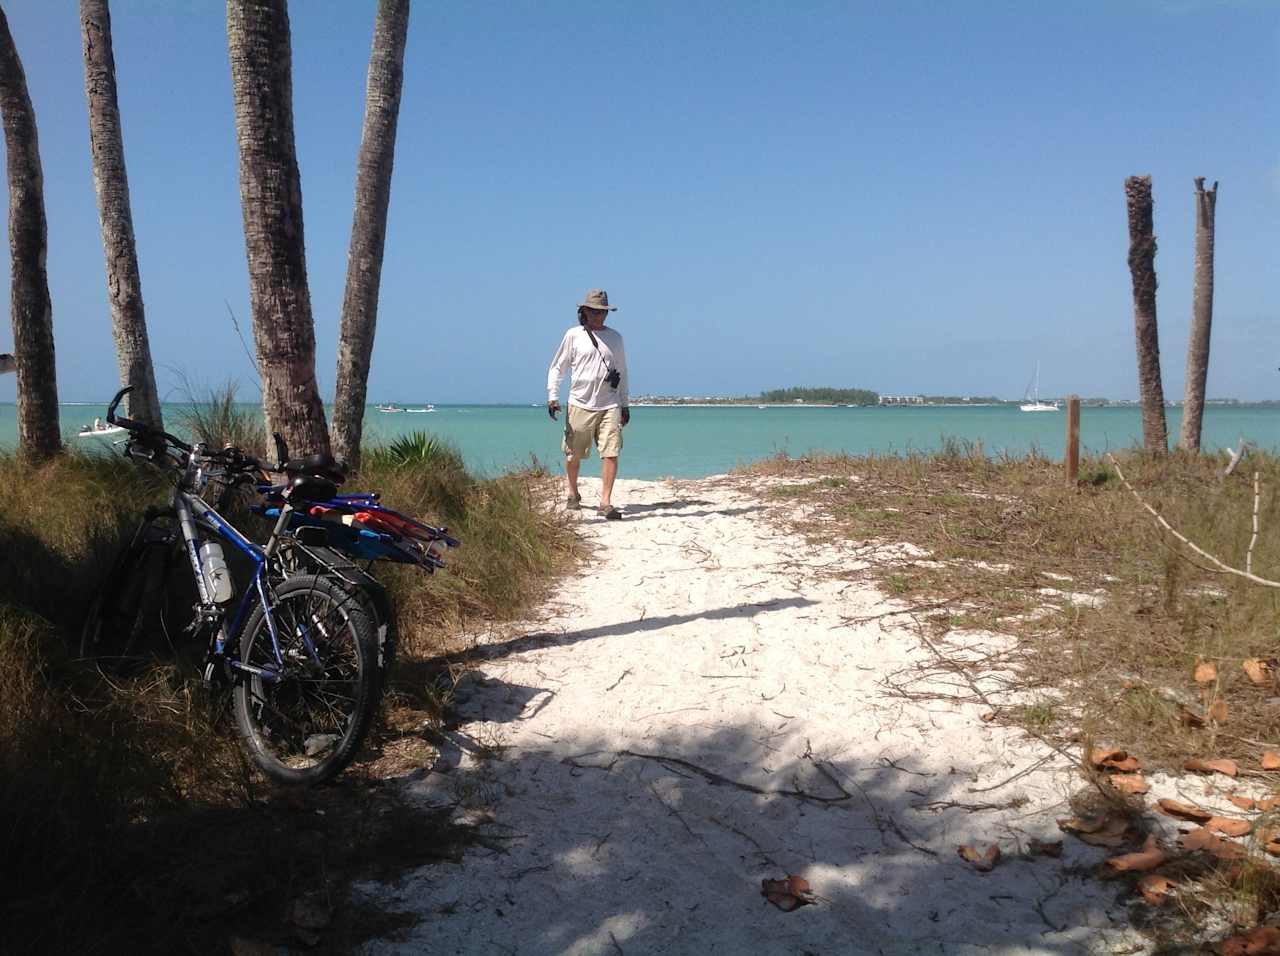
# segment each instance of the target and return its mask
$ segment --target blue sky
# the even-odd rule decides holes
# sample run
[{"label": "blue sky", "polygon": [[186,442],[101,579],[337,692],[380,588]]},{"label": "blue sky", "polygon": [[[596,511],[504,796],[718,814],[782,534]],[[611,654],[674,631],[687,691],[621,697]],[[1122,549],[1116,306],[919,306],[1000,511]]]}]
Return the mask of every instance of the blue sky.
[{"label": "blue sky", "polygon": [[[741,394],[796,384],[1019,397],[1039,359],[1043,394],[1136,395],[1123,179],[1134,173],[1154,176],[1161,343],[1166,396],[1181,398],[1192,281],[1193,177],[1219,180],[1216,306],[1209,394],[1280,398],[1277,256],[1280,231],[1280,0],[1164,0],[905,2],[487,2],[418,4],[412,13],[370,401],[540,401],[549,358],[585,289],[602,285],[622,308],[613,323],[626,337],[634,393]],[[111,5],[120,100],[147,318],[162,392],[179,401],[182,376],[207,385],[238,378],[251,399],[253,374],[228,318],[228,303],[248,335],[249,311],[223,4],[209,0],[117,0]],[[62,400],[101,400],[117,383],[89,153],[76,3],[18,0],[4,4],[37,112],[49,224],[49,266]],[[374,2],[292,2],[295,115],[320,384],[331,393]],[[0,378],[0,402],[13,400],[13,377]]]}]

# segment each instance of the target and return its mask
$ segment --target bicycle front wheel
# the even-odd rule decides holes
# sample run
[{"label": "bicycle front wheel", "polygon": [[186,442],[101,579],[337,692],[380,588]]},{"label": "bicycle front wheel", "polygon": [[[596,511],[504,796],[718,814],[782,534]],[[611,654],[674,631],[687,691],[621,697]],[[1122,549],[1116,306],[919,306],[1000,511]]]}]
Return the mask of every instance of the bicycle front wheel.
[{"label": "bicycle front wheel", "polygon": [[263,605],[256,608],[243,629],[240,641],[241,661],[273,675],[242,674],[233,696],[238,729],[251,759],[272,779],[290,785],[312,785],[332,778],[348,765],[361,745],[376,713],[379,688],[375,626],[366,612],[333,582],[317,575],[289,578],[271,590],[270,617]]},{"label": "bicycle front wheel", "polygon": [[120,665],[135,660],[157,645],[152,632],[159,628],[171,550],[171,530],[150,516],[139,527],[129,542],[120,551],[96,590],[82,626],[79,650],[82,657]]}]

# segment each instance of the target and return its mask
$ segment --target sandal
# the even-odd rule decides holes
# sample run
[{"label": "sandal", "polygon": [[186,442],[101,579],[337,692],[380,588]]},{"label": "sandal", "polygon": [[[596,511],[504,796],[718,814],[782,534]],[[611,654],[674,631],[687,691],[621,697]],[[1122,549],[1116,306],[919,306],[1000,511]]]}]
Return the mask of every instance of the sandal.
[{"label": "sandal", "polygon": [[581,495],[571,495],[566,498],[565,508],[569,510],[580,510],[581,506]]},{"label": "sandal", "polygon": [[597,508],[597,513],[607,520],[619,520],[623,517],[621,511],[612,505],[606,506],[602,505]]}]

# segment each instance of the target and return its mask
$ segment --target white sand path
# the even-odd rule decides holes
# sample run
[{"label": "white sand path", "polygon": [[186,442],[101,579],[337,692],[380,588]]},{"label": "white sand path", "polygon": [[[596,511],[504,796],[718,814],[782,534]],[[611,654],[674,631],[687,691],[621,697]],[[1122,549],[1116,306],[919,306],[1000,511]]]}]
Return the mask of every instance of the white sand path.
[{"label": "white sand path", "polygon": [[[486,638],[477,674],[459,687],[459,726],[448,733],[435,767],[404,784],[424,805],[455,805],[462,819],[482,819],[496,844],[469,848],[462,863],[427,865],[391,885],[358,886],[384,906],[421,915],[416,927],[365,947],[368,953],[812,953],[1012,953],[1140,952],[1143,941],[1127,928],[1124,890],[1087,872],[1102,854],[1068,838],[1063,859],[1017,857],[1030,838],[1060,840],[1055,821],[1077,779],[1058,755],[1013,729],[981,722],[981,705],[907,699],[881,684],[887,674],[931,657],[915,636],[889,618],[850,626],[845,620],[895,609],[870,583],[829,572],[860,567],[856,544],[815,550],[766,519],[765,479],[732,477],[692,481],[620,481],[616,496],[627,517],[608,523],[584,509],[581,525],[592,553],[581,574],[567,580],[536,623]],[[764,902],[759,881],[790,873],[805,876],[823,901],[787,914]],[[998,842],[1007,857],[992,873],[978,874],[957,857],[956,845]],[[584,499],[596,501],[599,487],[584,481]]]}]

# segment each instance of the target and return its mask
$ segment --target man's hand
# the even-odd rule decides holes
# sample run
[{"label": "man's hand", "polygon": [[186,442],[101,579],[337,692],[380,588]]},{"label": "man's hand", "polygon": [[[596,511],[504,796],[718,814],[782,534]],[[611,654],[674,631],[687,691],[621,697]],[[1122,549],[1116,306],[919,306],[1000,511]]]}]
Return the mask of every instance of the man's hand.
[{"label": "man's hand", "polygon": [[552,400],[547,403],[547,409],[549,416],[552,420],[556,420],[560,407],[558,400]]},{"label": "man's hand", "polygon": [[625,427],[629,424],[630,418],[630,408],[625,406],[621,410],[621,422],[623,427]]}]

